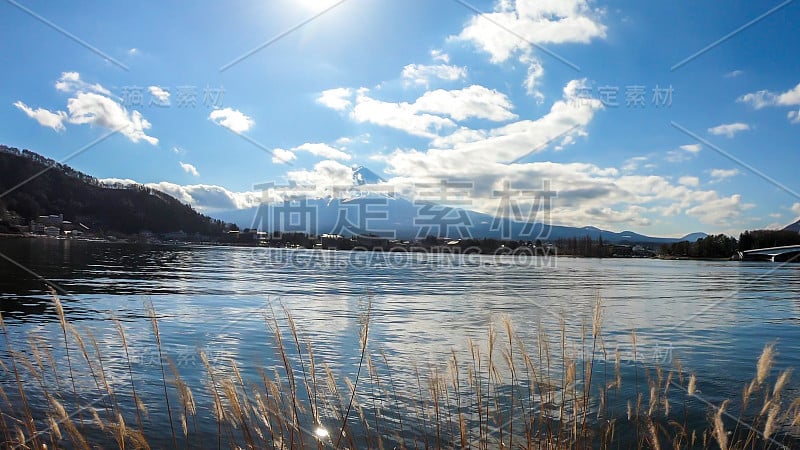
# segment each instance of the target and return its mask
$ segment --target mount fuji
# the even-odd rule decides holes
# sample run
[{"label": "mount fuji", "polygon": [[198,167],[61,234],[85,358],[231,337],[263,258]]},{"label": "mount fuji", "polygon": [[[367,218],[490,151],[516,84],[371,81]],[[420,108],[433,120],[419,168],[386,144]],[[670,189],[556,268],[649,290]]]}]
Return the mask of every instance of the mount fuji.
[{"label": "mount fuji", "polygon": [[353,180],[355,184],[359,186],[368,185],[374,185],[387,182],[385,180],[375,173],[369,169],[363,166],[358,166],[354,168],[353,175]]},{"label": "mount fuji", "polygon": [[[440,206],[433,203],[414,202],[398,194],[379,192],[359,191],[357,186],[379,186],[386,181],[367,167],[357,166],[353,170],[354,196],[342,198],[306,198],[299,203],[272,203],[246,209],[223,211],[212,214],[217,219],[236,224],[241,228],[254,228],[265,231],[303,232],[309,234],[371,235],[394,239],[407,240],[422,239],[429,235],[456,239],[481,238],[524,240],[569,238],[589,236],[593,239],[601,238],[608,243],[637,243],[660,244],[676,242],[684,239],[653,237],[629,231],[615,232],[592,227],[574,227],[522,222],[465,209]],[[695,233],[686,237],[695,240],[705,234]]]}]

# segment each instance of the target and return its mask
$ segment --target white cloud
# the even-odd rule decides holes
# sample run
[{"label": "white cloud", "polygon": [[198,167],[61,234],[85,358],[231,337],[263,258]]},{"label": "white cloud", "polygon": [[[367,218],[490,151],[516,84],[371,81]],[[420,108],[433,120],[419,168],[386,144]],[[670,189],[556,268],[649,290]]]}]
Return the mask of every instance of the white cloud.
[{"label": "white cloud", "polygon": [[38,108],[34,110],[21,101],[17,101],[13,105],[25,113],[29,117],[35,119],[40,125],[49,127],[56,131],[64,131],[65,129],[63,124],[66,119],[67,121],[68,116],[65,112],[61,111],[52,112],[43,108]]},{"label": "white cloud", "polygon": [[511,111],[514,106],[506,95],[479,85],[474,85],[464,89],[456,90],[446,90],[440,89],[426,92],[412,103],[406,102],[387,102],[370,97],[369,90],[365,88],[359,89],[350,117],[357,122],[368,123],[398,129],[413,135],[434,139],[440,136],[443,130],[456,128],[456,122],[474,118],[495,121],[506,121],[518,117]]},{"label": "white cloud", "polygon": [[544,96],[538,87],[544,74],[544,69],[540,62],[534,58],[530,57],[524,57],[521,61],[528,64],[527,74],[523,84],[526,89],[526,92],[536,100],[538,104],[544,103]]},{"label": "white cloud", "polygon": [[305,143],[291,150],[295,152],[300,151],[305,151],[314,155],[328,159],[341,160],[348,160],[352,159],[352,156],[339,149],[333,147],[322,143]]},{"label": "white cloud", "polygon": [[248,131],[255,123],[253,119],[239,111],[229,107],[222,109],[217,109],[211,112],[208,118],[219,125],[227,128],[236,133],[242,133]]},{"label": "white cloud", "polygon": [[565,86],[563,99],[554,103],[549,113],[536,120],[521,120],[493,129],[477,132],[461,129],[456,139],[446,139],[437,141],[453,148],[434,148],[425,153],[415,151],[396,151],[388,158],[389,172],[413,174],[423,165],[426,171],[437,171],[437,167],[444,171],[454,166],[463,166],[465,160],[476,161],[506,163],[548,149],[547,142],[561,141],[553,145],[557,149],[570,143],[569,139],[576,135],[585,135],[584,126],[591,121],[596,111],[603,108],[599,100],[575,101],[579,91],[585,84],[586,80],[573,80]]},{"label": "white cloud", "polygon": [[[740,196],[722,197],[715,191],[697,190],[695,177],[689,177],[676,182],[661,176],[620,174],[615,168],[606,168],[586,163],[565,163],[541,162],[506,164],[497,163],[487,158],[475,161],[462,160],[461,164],[443,168],[434,163],[426,165],[422,157],[414,167],[388,181],[397,191],[408,192],[418,183],[433,183],[443,180],[469,180],[474,183],[469,208],[492,215],[503,214],[498,197],[492,193],[501,189],[506,181],[515,189],[541,189],[546,180],[557,194],[553,200],[550,218],[553,223],[574,226],[592,225],[609,228],[649,227],[657,223],[660,217],[683,215],[695,218],[705,224],[720,227],[728,226],[754,205],[743,202]],[[527,211],[524,203],[524,199],[520,199],[520,210]]]},{"label": "white cloud", "polygon": [[710,174],[714,182],[719,182],[732,177],[736,176],[740,174],[740,170],[733,168],[735,169],[713,169],[709,171]]},{"label": "white cloud", "polygon": [[795,87],[777,96],[777,105],[789,106],[800,105],[800,82]]},{"label": "white cloud", "polygon": [[[530,154],[568,145],[587,134],[587,127],[603,106],[599,100],[580,98],[582,90],[587,87],[587,80],[573,80],[564,86],[562,98],[555,101],[542,117],[520,120],[514,113],[514,105],[504,94],[478,85],[459,90],[438,90],[427,92],[415,100],[396,102],[378,100],[370,90],[339,88],[319,102],[339,111],[349,110],[352,121],[390,127],[430,139],[429,148],[400,148],[372,156],[385,164],[390,184],[399,191],[409,191],[416,183],[446,180],[469,180],[475,183],[470,209],[492,214],[498,213],[498,199],[493,194],[506,180],[519,189],[541,189],[543,180],[549,180],[559,195],[551,212],[553,222],[566,225],[629,226],[651,227],[663,216],[682,215],[719,228],[729,226],[753,206],[737,195],[726,196],[712,190],[699,189],[700,179],[694,176],[676,177],[632,174],[643,166],[652,167],[647,156],[632,158],[620,169],[585,163],[525,162]],[[313,170],[290,171],[290,181],[318,186],[326,186],[352,183],[352,169],[336,161],[326,160],[316,165]],[[684,158],[694,158],[703,148],[698,144],[688,144],[672,150]],[[525,85],[534,96],[544,72],[539,65],[531,69],[532,79]],[[460,123],[469,119],[513,122],[476,129],[477,125]],[[508,55],[523,59],[531,50],[514,46]],[[556,11],[560,3],[546,7]],[[552,17],[564,17],[553,12]]]},{"label": "white cloud", "polygon": [[700,144],[687,144],[685,145],[681,145],[679,149],[667,151],[665,158],[668,162],[673,163],[680,163],[694,159],[699,152],[701,151],[702,147]]},{"label": "white cloud", "polygon": [[602,105],[599,100],[573,101],[586,80],[572,80],[564,89],[564,99],[553,104],[549,113],[536,120],[522,120],[490,130],[479,132],[460,129],[457,139],[447,140],[446,145],[453,148],[434,148],[424,153],[414,150],[406,151],[398,150],[388,157],[388,172],[411,176],[423,168],[423,172],[446,173],[453,167],[463,167],[466,161],[474,161],[484,163],[506,163],[548,149],[546,143],[569,136],[585,134],[583,127],[589,123],[597,110],[602,109]]},{"label": "white cloud", "polygon": [[724,75],[727,78],[734,78],[744,74],[744,71],[740,70],[734,70],[730,72],[729,72]]},{"label": "white cloud", "polygon": [[761,90],[753,93],[749,93],[742,96],[736,100],[741,103],[746,103],[750,104],[753,108],[758,109],[765,108],[763,107],[774,105],[776,100],[776,96],[775,94],[765,90]]},{"label": "white cloud", "polygon": [[[737,99],[738,102],[746,103],[750,104],[753,108],[758,109],[770,106],[774,107],[781,106],[796,106],[800,105],[800,82],[795,87],[782,93],[776,93],[766,90],[762,90],[752,93],[745,94]],[[787,119],[794,124],[800,124],[800,110],[796,111],[790,111],[787,115]]]},{"label": "white cloud", "polygon": [[55,85],[56,89],[73,95],[67,102],[68,113],[61,111],[53,112],[43,108],[32,109],[20,100],[13,104],[42,125],[52,128],[57,131],[63,131],[66,123],[79,125],[84,124],[101,127],[119,132],[135,143],[142,140],[156,146],[160,140],[146,133],[151,127],[150,122],[145,119],[139,111],[129,111],[109,96],[110,92],[98,84],[89,84],[82,80],[78,72],[64,72]]},{"label": "white cloud", "polygon": [[[536,120],[522,120],[493,129],[475,130],[460,126],[452,134],[434,139],[430,149],[400,149],[375,157],[386,164],[386,173],[390,175],[388,182],[399,192],[413,192],[414,184],[447,180],[469,180],[474,183],[469,209],[491,214],[500,214],[498,197],[492,193],[502,188],[504,180],[518,189],[540,189],[546,179],[558,193],[550,213],[553,223],[576,226],[594,225],[613,228],[650,227],[658,223],[660,217],[681,215],[695,218],[703,223],[720,228],[730,225],[752,206],[736,196],[725,197],[712,190],[699,190],[700,180],[696,177],[683,177],[677,180],[658,175],[637,175],[631,173],[648,162],[647,155],[629,159],[621,170],[587,163],[516,162],[532,151],[544,151],[542,144],[553,140],[562,141],[564,136],[578,137],[586,134],[585,128],[603,107],[599,100],[574,102],[586,80],[574,80],[565,86],[563,98],[553,104],[549,112]],[[695,155],[691,150],[677,149],[682,155]],[[340,179],[348,178],[345,170]]]},{"label": "white cloud", "polygon": [[131,179],[108,178],[98,180],[101,184],[108,185],[120,185],[127,186],[127,185],[140,184],[135,181]]},{"label": "white cloud", "polygon": [[754,208],[755,204],[743,203],[741,195],[737,194],[728,197],[717,197],[716,195],[704,202],[687,210],[685,214],[695,217],[703,223],[713,225],[727,224],[741,216],[741,212]]},{"label": "white cloud", "polygon": [[196,167],[191,164],[187,163],[179,162],[179,163],[181,167],[185,172],[194,176],[197,177],[200,175]]},{"label": "white cloud", "polygon": [[157,145],[159,141],[157,138],[147,135],[145,131],[151,128],[151,124],[137,111],[128,112],[125,108],[110,98],[93,92],[78,92],[76,96],[68,100],[67,107],[70,113],[69,122],[73,124],[86,124],[99,126],[111,130],[117,130],[135,143],[143,140],[153,145]]},{"label": "white cloud", "polygon": [[791,211],[797,215],[800,216],[800,203],[794,203],[791,208]]},{"label": "white cloud", "polygon": [[[261,203],[262,193],[254,191],[250,192],[234,192],[220,186],[199,184],[195,185],[180,185],[169,182],[143,184],[147,187],[161,191],[174,197],[180,201],[193,207],[202,212],[244,209],[257,206]],[[117,184],[125,186],[139,183],[130,179],[107,178],[99,180],[102,184],[111,185]]]},{"label": "white cloud", "polygon": [[702,146],[699,144],[685,144],[687,145],[682,145],[677,149],[667,151],[665,158],[668,162],[673,163],[680,163],[694,159],[699,153],[702,149]]},{"label": "white cloud", "polygon": [[665,159],[671,163],[679,163],[687,161],[693,159],[693,155],[689,154],[684,151],[672,150],[667,152]]},{"label": "white cloud", "polygon": [[431,138],[436,137],[441,129],[456,127],[456,124],[452,120],[431,114],[418,114],[417,110],[413,105],[406,102],[396,103],[380,101],[367,96],[365,90],[361,90],[357,96],[356,103],[351,113],[351,118],[360,123],[368,123],[398,129],[413,135]]},{"label": "white cloud", "polygon": [[306,152],[316,156],[331,160],[351,160],[352,156],[342,150],[323,143],[305,143],[294,148],[288,149],[277,148],[273,150],[273,155],[272,162],[276,164],[284,164],[296,159],[298,152]]},{"label": "white cloud", "polygon": [[244,209],[260,205],[262,193],[258,192],[233,192],[221,186],[200,184],[196,185],[180,185],[168,182],[149,183],[145,186],[164,192],[174,197],[182,202],[190,205],[202,212]]},{"label": "white cloud", "polygon": [[433,79],[438,79],[446,81],[458,81],[466,78],[467,74],[467,69],[463,67],[445,64],[434,65],[410,64],[403,68],[402,77],[407,83],[411,84],[428,86]]},{"label": "white cloud", "polygon": [[341,149],[345,149],[347,145],[356,143],[363,144],[369,144],[371,137],[369,133],[365,133],[357,136],[343,136],[337,139],[335,143],[339,145]]},{"label": "white cloud", "polygon": [[584,223],[597,223],[598,220],[605,224],[624,225],[633,224],[644,227],[651,225],[651,220],[643,215],[647,212],[646,208],[636,205],[626,207],[616,209],[609,207],[605,207],[589,206],[584,209],[584,213],[587,221],[589,221]]},{"label": "white cloud", "polygon": [[157,100],[160,106],[170,106],[170,92],[167,90],[158,86],[149,86],[148,89],[149,93]]},{"label": "white cloud", "polygon": [[140,50],[134,47],[128,50],[128,54],[131,56],[135,56],[139,54],[140,54]]},{"label": "white cloud", "polygon": [[440,89],[427,92],[414,103],[413,107],[416,111],[425,112],[449,116],[458,121],[474,118],[485,119],[498,122],[514,119],[518,116],[510,111],[514,106],[506,95],[479,85],[473,85],[467,88],[459,90],[444,90]]},{"label": "white cloud", "polygon": [[82,92],[92,92],[104,95],[109,97],[112,95],[110,91],[99,84],[91,84],[81,80],[79,72],[63,72],[55,84],[56,89],[60,91],[69,93]]},{"label": "white cloud", "polygon": [[800,105],[800,83],[794,87],[782,93],[776,93],[766,90],[762,90],[752,93],[745,94],[736,100],[743,103],[748,103],[756,109],[760,109],[767,106],[793,106]]},{"label": "white cloud", "polygon": [[303,186],[314,186],[319,195],[325,195],[332,187],[351,186],[353,183],[353,169],[336,161],[330,160],[324,160],[314,165],[313,170],[307,170],[291,171],[286,174],[289,180]]},{"label": "white cloud", "polygon": [[516,52],[526,53],[531,51],[535,45],[573,43],[587,43],[596,38],[605,38],[607,28],[596,19],[600,13],[591,9],[586,0],[518,0],[514,2],[507,0],[497,0],[494,12],[474,16],[458,36],[451,36],[451,40],[471,42],[479,49],[488,53],[492,62],[499,63],[506,61]]},{"label": "white cloud", "polygon": [[434,49],[435,50],[431,50],[430,55],[431,53],[431,58],[435,61],[444,62],[442,63],[449,64],[450,62],[450,58],[448,54],[443,52],[442,50]]},{"label": "white cloud", "polygon": [[141,184],[149,188],[157,190],[167,194],[205,214],[210,214],[221,211],[239,210],[257,207],[262,203],[263,193],[258,191],[235,192],[221,186],[204,184],[182,185],[164,181],[156,183],[139,183],[133,180],[125,179],[108,178],[99,180],[103,184],[112,185],[117,184],[125,186],[135,184]]},{"label": "white cloud", "polygon": [[684,145],[680,146],[681,149],[694,154],[699,153],[703,147],[699,144],[686,144],[688,145]]},{"label": "white cloud", "polygon": [[708,132],[713,135],[723,135],[729,138],[733,138],[736,133],[743,131],[750,130],[750,126],[744,123],[740,123],[736,122],[738,123],[722,124],[708,129]]},{"label": "white cloud", "polygon": [[466,127],[462,127],[450,134],[445,136],[437,137],[431,141],[431,147],[436,148],[451,148],[465,144],[482,140],[487,138],[487,133],[482,130],[474,130]]},{"label": "white cloud", "polygon": [[290,150],[279,148],[277,148],[272,150],[272,162],[275,164],[285,164],[291,161],[296,159],[296,154]]},{"label": "white cloud", "polygon": [[649,158],[646,156],[638,156],[627,159],[622,165],[621,169],[626,172],[633,172],[637,170],[642,163],[646,162]]},{"label": "white cloud", "polygon": [[352,102],[353,90],[349,88],[336,88],[323,91],[317,101],[319,103],[327,107],[337,111],[342,111],[352,107]]}]

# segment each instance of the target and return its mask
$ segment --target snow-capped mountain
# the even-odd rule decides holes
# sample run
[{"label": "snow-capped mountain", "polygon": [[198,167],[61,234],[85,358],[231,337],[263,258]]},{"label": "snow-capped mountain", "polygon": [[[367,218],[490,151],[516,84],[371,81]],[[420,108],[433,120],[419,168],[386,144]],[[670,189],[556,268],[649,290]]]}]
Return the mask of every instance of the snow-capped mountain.
[{"label": "snow-capped mountain", "polygon": [[358,186],[369,185],[373,185],[386,182],[385,180],[375,173],[369,169],[363,166],[354,166],[353,177],[354,184]]},{"label": "snow-capped mountain", "polygon": [[[522,222],[465,209],[446,207],[429,202],[415,202],[405,197],[378,188],[385,180],[365,166],[355,166],[353,172],[354,189],[335,198],[310,198],[290,203],[273,203],[247,209],[219,212],[211,215],[224,221],[235,223],[241,228],[255,228],[265,231],[303,232],[309,234],[374,235],[391,239],[421,239],[429,235],[455,239],[484,238],[527,240],[540,239],[544,241],[565,238],[590,236],[593,240],[601,237],[605,242],[636,243],[673,243],[680,239],[651,237],[630,231],[614,232],[591,227],[582,228]],[[362,190],[359,186],[375,187],[373,192]]]}]

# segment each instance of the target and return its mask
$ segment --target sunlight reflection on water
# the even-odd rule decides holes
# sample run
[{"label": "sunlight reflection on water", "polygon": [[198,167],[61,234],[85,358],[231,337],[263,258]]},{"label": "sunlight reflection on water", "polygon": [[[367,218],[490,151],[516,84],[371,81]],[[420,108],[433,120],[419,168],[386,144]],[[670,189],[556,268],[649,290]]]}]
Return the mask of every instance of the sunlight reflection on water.
[{"label": "sunlight reflection on water", "polygon": [[[318,251],[212,247],[180,248],[72,243],[67,255],[59,242],[2,242],[4,252],[43,276],[63,286],[71,294],[62,298],[68,319],[82,329],[91,330],[103,352],[111,383],[127,382],[127,361],[110,317],[121,319],[126,331],[134,368],[141,376],[142,390],[157,395],[162,376],[143,302],[151,299],[157,312],[164,349],[202,400],[210,400],[203,387],[207,376],[199,356],[200,350],[221,367],[231,368],[233,360],[247,378],[258,379],[257,368],[271,371],[281,366],[268,318],[274,316],[285,333],[288,329],[283,307],[292,314],[302,341],[312,343],[315,358],[342,375],[353,377],[358,366],[361,319],[371,303],[370,349],[384,352],[398,384],[416,385],[415,368],[444,368],[453,351],[469,355],[468,338],[485,347],[490,322],[500,329],[502,317],[509,317],[523,343],[533,348],[542,329],[556,347],[562,318],[571,346],[578,352],[581,327],[590,327],[595,296],[602,297],[603,313],[602,334],[609,362],[618,348],[624,362],[667,365],[677,356],[687,371],[697,372],[705,398],[714,401],[739,395],[743,384],[753,378],[755,361],[766,343],[777,342],[779,368],[800,365],[800,266],[718,261],[671,261],[632,259],[558,259],[554,264],[514,264],[513,260],[473,257],[460,260],[438,255],[391,255],[391,259],[347,252],[326,252],[322,260]],[[41,282],[8,266],[2,266],[2,311],[12,340],[25,343],[29,334],[58,340],[60,330],[49,296]],[[633,353],[632,330],[636,332],[637,354]],[[794,381],[789,388],[796,392],[799,385]],[[295,267],[286,261],[303,261]],[[296,354],[293,341],[288,348]]]}]

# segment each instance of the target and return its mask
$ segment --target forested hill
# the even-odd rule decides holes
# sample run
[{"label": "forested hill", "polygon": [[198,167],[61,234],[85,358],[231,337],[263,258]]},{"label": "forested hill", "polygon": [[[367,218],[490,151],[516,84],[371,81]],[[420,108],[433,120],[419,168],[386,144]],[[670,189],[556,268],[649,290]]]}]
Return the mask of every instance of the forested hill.
[{"label": "forested hill", "polygon": [[140,185],[113,187],[101,184],[97,179],[33,152],[0,145],[0,212],[5,210],[26,220],[34,219],[41,215],[63,214],[65,220],[83,224],[97,232],[135,234],[145,230],[155,233],[182,231],[191,234],[199,233],[208,236],[219,235],[224,229],[225,223],[200,214],[189,206],[166,194]]}]

